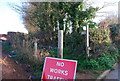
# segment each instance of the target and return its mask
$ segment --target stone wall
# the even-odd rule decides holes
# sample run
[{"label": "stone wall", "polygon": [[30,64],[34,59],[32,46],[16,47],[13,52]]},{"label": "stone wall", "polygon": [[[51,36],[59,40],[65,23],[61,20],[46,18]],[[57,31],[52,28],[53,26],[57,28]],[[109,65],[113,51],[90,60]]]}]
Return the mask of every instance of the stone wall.
[{"label": "stone wall", "polygon": [[12,45],[13,48],[16,48],[24,44],[23,43],[23,42],[25,34],[24,33],[16,32],[8,32],[7,35],[7,39],[9,40],[7,40],[10,45]]}]

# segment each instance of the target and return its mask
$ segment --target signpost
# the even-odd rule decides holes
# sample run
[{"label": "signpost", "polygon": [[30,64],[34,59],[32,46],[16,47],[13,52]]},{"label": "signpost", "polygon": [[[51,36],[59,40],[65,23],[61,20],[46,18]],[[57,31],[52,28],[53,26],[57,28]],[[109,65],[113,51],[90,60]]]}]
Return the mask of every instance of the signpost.
[{"label": "signpost", "polygon": [[59,58],[63,58],[63,30],[58,30],[58,56]]},{"label": "signpost", "polygon": [[56,79],[61,80],[69,80],[67,79],[71,80],[74,80],[75,79],[76,71],[77,61],[70,60],[60,59],[56,58],[46,57],[43,70],[42,76],[42,80],[45,81],[49,79],[50,80],[58,80]]}]

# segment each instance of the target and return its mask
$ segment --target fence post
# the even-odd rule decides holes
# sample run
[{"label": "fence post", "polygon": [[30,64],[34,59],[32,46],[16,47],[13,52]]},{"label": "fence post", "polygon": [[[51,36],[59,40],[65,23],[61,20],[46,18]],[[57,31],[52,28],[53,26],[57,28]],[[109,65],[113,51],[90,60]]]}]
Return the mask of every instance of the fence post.
[{"label": "fence post", "polygon": [[35,55],[37,52],[37,41],[35,41],[34,43]]},{"label": "fence post", "polygon": [[63,30],[58,30],[58,56],[59,58],[63,58]]},{"label": "fence post", "polygon": [[87,58],[89,58],[89,26],[87,24],[86,31],[86,48]]},{"label": "fence post", "polygon": [[25,39],[23,39],[23,47],[25,47]]}]

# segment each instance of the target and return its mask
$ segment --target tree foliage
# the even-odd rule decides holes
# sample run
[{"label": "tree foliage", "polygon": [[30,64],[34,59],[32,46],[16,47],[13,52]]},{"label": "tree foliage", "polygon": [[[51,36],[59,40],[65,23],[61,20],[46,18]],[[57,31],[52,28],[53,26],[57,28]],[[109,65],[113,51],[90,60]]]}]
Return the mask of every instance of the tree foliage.
[{"label": "tree foliage", "polygon": [[[66,39],[66,37],[71,38],[75,41],[74,39],[82,37],[81,33],[83,30],[82,26],[87,26],[89,22],[89,26],[92,27],[93,27],[97,24],[91,21],[95,16],[96,10],[97,12],[99,8],[94,8],[90,6],[91,7],[87,8],[85,6],[85,2],[46,2],[38,3],[34,2],[30,3],[30,1],[27,6],[25,5],[23,5],[22,9],[23,15],[22,15],[24,22],[25,25],[28,30],[31,37],[32,38],[36,38],[40,39],[39,43],[42,45],[43,45],[57,46],[57,32],[60,28],[60,30],[64,30],[64,39]],[[82,40],[78,39],[78,43],[79,42]],[[65,42],[69,42],[67,41],[65,40]]]},{"label": "tree foliage", "polygon": [[[25,26],[29,32],[29,36],[26,39],[27,42],[30,42],[31,45],[30,45],[33,49],[33,41],[37,39],[38,44],[39,48],[51,48],[52,52],[50,54],[55,57],[56,55],[57,57],[57,42],[58,34],[57,36],[58,30],[64,30],[64,50],[64,58],[78,60],[78,65],[84,69],[106,69],[111,67],[115,61],[115,60],[118,56],[117,57],[118,54],[117,49],[112,46],[109,36],[110,36],[110,31],[107,27],[106,25],[102,27],[98,28],[96,28],[97,24],[91,20],[95,17],[96,12],[100,9],[99,8],[95,8],[91,6],[87,7],[84,1],[80,1],[82,2],[40,2],[42,3],[31,2],[27,3],[20,9],[17,10],[21,10],[24,23]],[[85,42],[86,36],[81,33],[85,30],[82,28],[87,26],[89,26],[90,30],[90,48],[91,46],[90,55],[90,59],[85,60]],[[41,51],[37,54],[39,55],[43,55]],[[110,60],[115,56],[115,57],[111,62]],[[30,58],[32,58],[32,55],[30,55]],[[104,66],[102,68],[102,65],[106,65]],[[113,32],[113,34],[117,34],[115,33]],[[32,45],[31,43],[32,41]]]}]

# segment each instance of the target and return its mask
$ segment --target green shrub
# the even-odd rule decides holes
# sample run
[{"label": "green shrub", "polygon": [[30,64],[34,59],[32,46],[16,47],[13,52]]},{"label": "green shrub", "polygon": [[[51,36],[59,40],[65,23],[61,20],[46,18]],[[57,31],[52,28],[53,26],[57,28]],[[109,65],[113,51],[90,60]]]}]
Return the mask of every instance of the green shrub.
[{"label": "green shrub", "polygon": [[111,34],[110,35],[112,40],[112,44],[113,42],[116,46],[116,47],[120,48],[120,24],[113,24],[109,26],[111,27],[110,28]]},{"label": "green shrub", "polygon": [[94,30],[90,28],[90,45],[91,51],[90,51],[92,59],[93,58],[95,58],[102,54],[105,50],[106,52],[106,49],[108,49],[107,45],[111,44],[110,35],[109,37],[110,33],[110,29],[108,28],[102,29],[104,28],[98,28],[95,30]]},{"label": "green shrub", "polygon": [[94,68],[94,70],[98,68],[99,66],[97,61],[93,59],[89,60],[85,60],[78,63],[80,64],[79,68],[84,69],[89,69],[93,70]]},{"label": "green shrub", "polygon": [[54,57],[58,57],[57,52],[58,54],[58,50],[56,49],[55,49],[49,53],[52,55],[50,56]]},{"label": "green shrub", "polygon": [[99,65],[101,68],[98,68],[103,70],[111,68],[112,66],[115,62],[115,60],[113,58],[106,55],[105,56],[97,58],[96,60],[98,61]]},{"label": "green shrub", "polygon": [[81,59],[82,55],[81,57],[78,58],[80,58],[78,64],[78,67],[82,69],[96,70],[104,70],[108,69],[112,67],[114,63],[118,61],[119,53],[118,55],[118,50],[116,48],[112,49],[110,52],[110,50],[106,50],[103,54],[100,54],[102,55],[96,58],[86,60],[85,58],[83,59]]},{"label": "green shrub", "polygon": [[12,49],[13,50],[10,44],[6,42],[2,44],[2,49],[9,53],[11,53]]},{"label": "green shrub", "polygon": [[[69,48],[64,48],[64,56],[63,54],[64,58],[65,59],[71,59],[79,61],[78,62],[78,69],[82,69],[95,70],[104,70],[108,69],[112,67],[114,63],[118,61],[119,53],[118,51],[120,51],[112,45],[108,43],[109,44],[105,44],[106,48],[106,49],[99,57],[93,58],[87,60],[84,54],[85,53],[77,54],[77,55],[73,53],[72,52]],[[50,53],[54,56],[52,57],[57,57],[57,50],[54,50]]]}]

